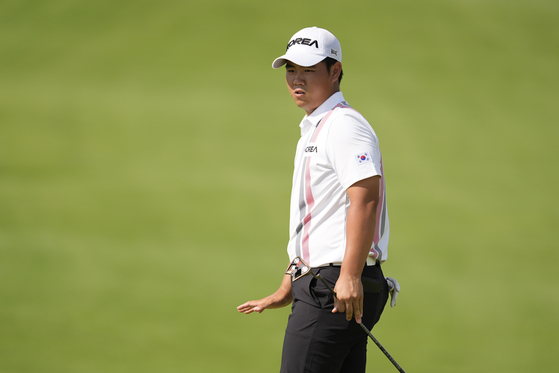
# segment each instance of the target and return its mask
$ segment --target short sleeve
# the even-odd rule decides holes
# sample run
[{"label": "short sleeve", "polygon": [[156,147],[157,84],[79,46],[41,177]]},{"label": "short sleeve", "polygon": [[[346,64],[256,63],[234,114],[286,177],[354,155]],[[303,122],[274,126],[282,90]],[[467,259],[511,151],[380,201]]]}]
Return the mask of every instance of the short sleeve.
[{"label": "short sleeve", "polygon": [[341,185],[346,189],[355,183],[359,181],[373,176],[382,175],[381,166],[381,158],[378,139],[372,128],[366,120],[359,114],[351,109],[342,109],[340,115],[331,118],[331,122],[326,143],[327,155]]}]

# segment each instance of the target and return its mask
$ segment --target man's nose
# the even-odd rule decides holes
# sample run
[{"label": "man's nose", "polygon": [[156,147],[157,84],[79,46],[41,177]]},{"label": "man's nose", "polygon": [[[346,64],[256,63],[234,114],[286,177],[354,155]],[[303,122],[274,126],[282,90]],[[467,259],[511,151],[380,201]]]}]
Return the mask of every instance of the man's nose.
[{"label": "man's nose", "polygon": [[293,79],[293,83],[296,84],[303,84],[304,82],[304,77],[302,71],[296,71]]}]

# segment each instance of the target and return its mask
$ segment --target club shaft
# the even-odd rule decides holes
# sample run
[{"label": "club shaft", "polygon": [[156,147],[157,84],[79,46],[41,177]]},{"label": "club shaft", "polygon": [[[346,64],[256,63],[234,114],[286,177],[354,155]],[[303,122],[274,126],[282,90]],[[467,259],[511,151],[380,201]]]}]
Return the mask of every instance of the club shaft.
[{"label": "club shaft", "polygon": [[374,342],[384,354],[396,368],[399,372],[404,373],[406,373],[405,372],[388,352],[380,343],[368,329],[363,323],[358,323],[361,327],[368,335]]}]

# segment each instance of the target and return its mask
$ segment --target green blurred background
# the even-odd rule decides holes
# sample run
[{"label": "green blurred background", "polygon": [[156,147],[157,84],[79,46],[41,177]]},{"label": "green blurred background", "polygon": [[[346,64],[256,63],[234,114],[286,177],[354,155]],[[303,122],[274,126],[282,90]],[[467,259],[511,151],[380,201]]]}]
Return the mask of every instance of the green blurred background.
[{"label": "green blurred background", "polygon": [[[277,288],[285,268],[289,198],[293,156],[303,112],[294,105],[285,88],[283,71],[273,71],[271,61],[283,52],[288,39],[301,28],[314,25],[330,29],[343,43],[345,77],[341,87],[347,100],[368,119],[379,136],[385,162],[392,234],[385,274],[399,279],[402,288],[397,307],[387,309],[374,333],[407,372],[555,372],[559,363],[558,197],[559,3],[555,0],[422,0],[270,3],[254,0],[153,1],[1,0],[0,5],[0,373],[39,372],[278,372],[283,334],[289,308],[246,316],[236,312],[238,303],[268,295]],[[371,342],[368,372],[394,372],[390,363]]]}]

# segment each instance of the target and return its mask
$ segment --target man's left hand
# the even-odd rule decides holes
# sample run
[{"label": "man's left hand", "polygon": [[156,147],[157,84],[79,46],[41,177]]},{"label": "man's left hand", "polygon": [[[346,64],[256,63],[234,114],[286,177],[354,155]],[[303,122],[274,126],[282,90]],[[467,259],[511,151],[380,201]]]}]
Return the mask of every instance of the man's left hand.
[{"label": "man's left hand", "polygon": [[348,277],[340,276],[337,282],[334,290],[336,294],[334,301],[334,308],[331,313],[341,312],[340,313],[346,312],[346,318],[349,322],[354,315],[357,322],[361,323],[363,312],[363,302],[364,296],[362,283],[360,277]]}]

